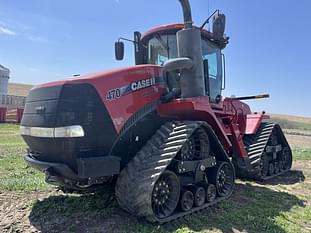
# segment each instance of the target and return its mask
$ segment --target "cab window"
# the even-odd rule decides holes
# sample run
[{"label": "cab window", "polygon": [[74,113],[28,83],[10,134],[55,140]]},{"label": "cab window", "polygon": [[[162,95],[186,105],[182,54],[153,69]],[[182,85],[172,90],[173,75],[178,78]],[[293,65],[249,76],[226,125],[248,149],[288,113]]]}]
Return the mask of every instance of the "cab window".
[{"label": "cab window", "polygon": [[221,53],[220,49],[215,46],[210,42],[206,40],[202,39],[202,47],[203,59],[207,59],[208,60],[209,80],[207,80],[209,83],[209,90],[207,87],[207,92],[206,94],[210,96],[210,100],[214,102],[216,101],[217,97],[221,96],[222,78]]},{"label": "cab window", "polygon": [[168,34],[164,35],[156,34],[153,38],[149,40],[148,45],[148,64],[154,64],[161,65],[161,66],[168,60],[172,58],[176,58],[177,57],[177,53],[176,36],[173,34]]}]

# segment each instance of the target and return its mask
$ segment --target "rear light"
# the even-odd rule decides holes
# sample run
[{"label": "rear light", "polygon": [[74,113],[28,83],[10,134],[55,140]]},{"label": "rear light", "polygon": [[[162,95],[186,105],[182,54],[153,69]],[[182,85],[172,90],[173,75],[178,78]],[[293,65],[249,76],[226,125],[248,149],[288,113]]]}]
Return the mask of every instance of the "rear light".
[{"label": "rear light", "polygon": [[37,137],[52,138],[69,138],[84,137],[84,131],[81,125],[75,125],[73,126],[59,127],[55,128],[35,127],[20,126],[20,131],[21,135]]}]

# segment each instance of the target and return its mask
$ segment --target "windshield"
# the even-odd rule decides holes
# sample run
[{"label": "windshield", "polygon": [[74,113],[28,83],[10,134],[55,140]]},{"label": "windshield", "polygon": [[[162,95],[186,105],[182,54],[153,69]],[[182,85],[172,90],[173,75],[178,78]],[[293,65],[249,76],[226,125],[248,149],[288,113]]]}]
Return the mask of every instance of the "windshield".
[{"label": "windshield", "polygon": [[162,65],[169,59],[178,57],[177,56],[176,34],[168,34],[164,35],[156,34],[153,38],[149,40],[148,45],[148,64],[153,64]]}]

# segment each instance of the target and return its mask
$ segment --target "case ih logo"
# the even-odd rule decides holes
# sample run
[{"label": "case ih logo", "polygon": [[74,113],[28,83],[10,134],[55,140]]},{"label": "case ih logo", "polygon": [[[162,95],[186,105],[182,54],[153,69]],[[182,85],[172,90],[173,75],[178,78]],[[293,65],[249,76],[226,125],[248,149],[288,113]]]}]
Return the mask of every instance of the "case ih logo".
[{"label": "case ih logo", "polygon": [[121,97],[122,96],[129,94],[133,92],[138,91],[142,89],[157,85],[165,83],[163,78],[161,77],[154,77],[150,78],[133,82],[131,84],[118,88],[109,90],[107,93],[106,98],[107,100],[112,101]]},{"label": "case ih logo", "polygon": [[155,85],[155,78],[150,78],[148,79],[135,82],[134,81],[131,85],[131,90],[134,91],[149,87]]}]

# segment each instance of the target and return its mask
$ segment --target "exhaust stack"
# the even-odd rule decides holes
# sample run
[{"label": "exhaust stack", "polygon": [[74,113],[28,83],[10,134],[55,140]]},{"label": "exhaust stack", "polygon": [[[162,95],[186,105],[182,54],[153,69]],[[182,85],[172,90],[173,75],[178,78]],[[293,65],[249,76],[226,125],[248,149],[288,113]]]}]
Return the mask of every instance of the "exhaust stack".
[{"label": "exhaust stack", "polygon": [[181,88],[181,97],[184,98],[205,96],[205,88],[204,73],[202,53],[201,38],[201,31],[198,29],[193,27],[192,15],[189,0],[179,0],[182,7],[185,27],[176,33],[177,39],[178,58],[190,58],[193,64],[191,68],[185,68],[181,70],[181,78],[180,82]]},{"label": "exhaust stack", "polygon": [[179,0],[182,6],[183,13],[184,19],[185,28],[192,28],[193,21],[192,20],[192,16],[190,4],[188,0]]}]

